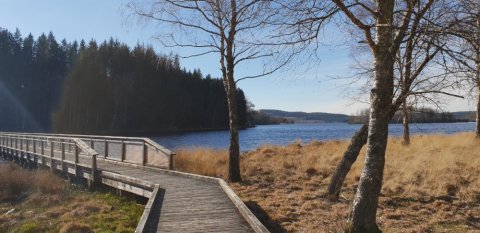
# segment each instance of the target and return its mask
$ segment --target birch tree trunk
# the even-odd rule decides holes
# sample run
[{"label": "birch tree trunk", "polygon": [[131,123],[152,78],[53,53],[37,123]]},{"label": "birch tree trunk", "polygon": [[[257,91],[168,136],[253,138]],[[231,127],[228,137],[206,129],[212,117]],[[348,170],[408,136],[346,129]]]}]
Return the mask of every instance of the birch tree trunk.
[{"label": "birch tree trunk", "polygon": [[[337,201],[344,181],[354,162],[355,163],[362,148],[367,142],[368,136],[368,132],[369,124],[367,123],[362,126],[353,136],[347,149],[343,155],[342,159],[336,168],[333,174],[329,185],[328,192],[328,198],[332,201]],[[387,118],[389,120],[393,117],[399,106],[399,102],[392,105],[388,111]]]},{"label": "birch tree trunk", "polygon": [[[480,139],[480,82],[477,82],[477,88],[478,94],[477,106],[476,123],[476,137]],[[480,65],[477,65],[477,69],[479,69],[480,67]],[[480,76],[478,73],[477,71],[477,76]]]},{"label": "birch tree trunk", "polygon": [[336,168],[332,176],[328,189],[328,198],[332,201],[338,200],[343,183],[345,179],[353,164],[356,160],[362,148],[367,142],[368,128],[368,124],[364,124],[353,136],[347,149],[343,155],[342,159],[339,164]]},{"label": "birch tree trunk", "polygon": [[230,139],[229,151],[228,170],[228,175],[227,179],[231,182],[237,182],[241,181],[240,168],[240,156],[239,141],[238,122],[238,118],[236,98],[236,93],[235,82],[230,82],[228,89],[227,98],[229,114]]},{"label": "birch tree trunk", "polygon": [[394,55],[391,50],[393,43],[393,29],[392,24],[394,4],[395,0],[377,0],[376,3],[379,15],[376,20],[376,34],[377,48],[373,51],[374,57],[374,85],[370,95],[371,105],[367,144],[367,151],[364,168],[361,175],[358,188],[354,198],[352,211],[350,217],[350,227],[349,232],[381,232],[376,223],[376,216],[379,196],[382,185],[385,160],[385,152],[387,144],[389,119],[387,115],[392,104]]},{"label": "birch tree trunk", "polygon": [[403,139],[402,144],[404,145],[408,145],[410,144],[410,140],[409,121],[409,113],[406,98],[403,102],[402,112],[403,116]]},{"label": "birch tree trunk", "polygon": [[477,15],[476,30],[477,28],[476,39],[476,70],[476,81],[478,93],[477,107],[476,128],[476,137],[480,139],[480,9],[478,9]]},{"label": "birch tree trunk", "polygon": [[228,175],[227,180],[231,182],[241,182],[240,165],[239,133],[238,130],[238,116],[236,96],[236,85],[234,77],[235,60],[234,51],[234,41],[236,32],[237,20],[237,11],[236,0],[231,0],[231,10],[230,29],[228,37],[226,37],[226,79],[224,83],[226,91],[229,115],[230,138],[228,168]]}]

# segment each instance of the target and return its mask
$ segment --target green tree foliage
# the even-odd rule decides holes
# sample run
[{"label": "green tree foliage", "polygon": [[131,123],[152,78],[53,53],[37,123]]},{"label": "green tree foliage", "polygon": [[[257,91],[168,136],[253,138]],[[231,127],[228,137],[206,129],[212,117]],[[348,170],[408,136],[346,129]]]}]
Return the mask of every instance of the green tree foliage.
[{"label": "green tree foliage", "polygon": [[[175,55],[159,55],[153,48],[141,45],[131,48],[113,39],[99,44],[95,41],[86,42],[82,40],[78,42],[57,41],[52,33],[42,35],[36,39],[31,35],[23,38],[18,30],[14,33],[0,29],[0,106],[7,114],[0,115],[0,130],[35,131],[49,131],[77,133],[136,133],[207,129],[228,129],[228,113],[223,82],[208,75],[204,77],[200,70],[187,71],[180,67],[179,57]],[[239,107],[240,123],[244,128],[247,124],[247,112],[246,101],[243,91],[239,89],[236,94]]]},{"label": "green tree foliage", "polygon": [[[54,115],[54,130],[60,132],[101,133],[124,133],[173,131],[182,130],[213,129],[228,128],[228,116],[227,105],[222,81],[208,76],[204,78],[200,70],[186,71],[180,68],[177,56],[158,55],[153,48],[139,45],[131,49],[126,45],[112,39],[99,45],[95,41],[91,41],[80,54],[76,63],[65,82],[63,96],[59,109]],[[239,105],[245,106],[246,102],[242,91],[238,89],[238,97]],[[242,107],[242,124],[246,126],[246,107]]]},{"label": "green tree foliage", "polygon": [[71,47],[67,43],[64,48],[59,45],[51,32],[49,35],[42,34],[36,41],[31,34],[23,39],[18,29],[14,34],[6,30],[0,29],[0,107],[2,107],[2,116],[0,116],[2,130],[26,130],[43,131],[51,128],[51,114],[58,102],[63,84],[64,79],[68,71],[67,64],[71,63],[76,54],[71,57],[66,57],[66,52]]}]

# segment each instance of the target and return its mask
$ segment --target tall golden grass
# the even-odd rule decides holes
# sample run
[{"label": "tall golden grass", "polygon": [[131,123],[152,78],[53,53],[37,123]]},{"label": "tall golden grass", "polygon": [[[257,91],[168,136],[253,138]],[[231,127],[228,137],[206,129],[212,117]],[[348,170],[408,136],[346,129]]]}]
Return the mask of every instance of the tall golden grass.
[{"label": "tall golden grass", "polygon": [[0,202],[18,197],[25,193],[36,191],[43,193],[64,193],[68,188],[67,183],[60,178],[49,172],[45,171],[29,171],[13,164],[9,164],[4,166],[0,166]]},{"label": "tall golden grass", "polygon": [[[330,180],[330,176],[348,145],[348,141],[329,141],[325,142],[313,141],[306,144],[298,142],[284,146],[276,146],[266,145],[242,155],[241,167],[244,183],[232,185],[244,200],[257,202],[273,220],[268,225],[280,224],[285,231],[332,231],[346,218],[364,162],[365,148],[347,177],[343,186],[342,197],[339,203],[330,203],[325,198],[326,188]],[[380,222],[387,226],[398,227],[399,222],[405,221],[402,226],[404,230],[416,222],[404,216],[394,224],[389,219],[395,211],[388,206],[397,200],[416,200],[422,203],[432,203],[438,200],[458,200],[465,203],[476,203],[477,207],[473,214],[480,216],[480,148],[480,141],[469,132],[452,135],[423,135],[413,136],[411,146],[403,146],[400,138],[390,138],[388,142],[384,179],[380,210]],[[178,151],[174,161],[177,170],[210,176],[225,177],[227,156],[227,151],[202,149],[183,149]],[[430,215],[439,221],[448,221],[439,215]],[[427,221],[425,227],[433,227],[433,219],[431,224]],[[320,222],[324,225],[318,229]]]}]

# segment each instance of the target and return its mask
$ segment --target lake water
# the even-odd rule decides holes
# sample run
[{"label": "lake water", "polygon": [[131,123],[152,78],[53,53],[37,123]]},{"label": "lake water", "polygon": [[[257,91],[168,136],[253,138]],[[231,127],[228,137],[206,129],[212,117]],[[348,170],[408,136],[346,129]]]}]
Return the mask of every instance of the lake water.
[{"label": "lake water", "polygon": [[[240,142],[241,150],[244,151],[255,149],[263,144],[284,145],[299,140],[304,143],[314,140],[320,141],[338,139],[350,139],[353,135],[362,125],[357,124],[335,123],[327,123],[323,124],[301,124],[279,125],[268,125],[251,128],[240,131]],[[228,149],[229,135],[228,131],[209,131],[207,132],[197,132],[168,134],[155,137],[152,137],[153,140],[169,149],[174,150],[179,148],[198,147],[209,147],[219,149]],[[449,134],[461,132],[475,131],[475,122],[469,122],[467,123],[439,123],[417,124],[411,124],[410,130],[411,134],[433,134],[438,133]],[[403,132],[402,124],[391,124],[389,127],[389,134],[395,136],[401,136]]]}]

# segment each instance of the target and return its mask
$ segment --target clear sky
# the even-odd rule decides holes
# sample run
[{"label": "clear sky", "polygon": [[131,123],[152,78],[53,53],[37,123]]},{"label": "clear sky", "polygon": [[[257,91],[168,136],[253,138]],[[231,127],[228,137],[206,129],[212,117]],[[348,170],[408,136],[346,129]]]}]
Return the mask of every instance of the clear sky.
[{"label": "clear sky", "polygon": [[[88,40],[92,38],[101,41],[113,37],[132,46],[138,43],[151,44],[161,53],[173,52],[182,55],[189,55],[189,51],[162,48],[159,42],[151,38],[163,29],[153,24],[140,24],[135,20],[129,17],[124,6],[129,0],[84,0],[80,1],[66,0],[0,0],[0,27],[13,31],[18,27],[23,35],[30,33],[37,37],[42,33],[53,32],[57,39],[65,38],[69,41],[83,39]],[[239,87],[244,90],[248,99],[255,104],[257,109],[278,109],[290,111],[323,112],[354,114],[366,106],[346,97],[351,90],[345,88],[345,80],[332,79],[335,77],[343,77],[351,75],[351,66],[353,62],[348,48],[335,45],[333,46],[321,46],[318,56],[320,61],[309,65],[307,70],[304,66],[298,64],[290,65],[288,69],[260,79],[239,81]],[[181,64],[187,69],[200,68],[203,74],[210,74],[215,77],[220,76],[217,56],[212,55],[199,58],[182,59]],[[474,110],[474,104],[464,100],[447,100],[452,101],[444,105],[447,111]],[[337,30],[330,27],[323,35],[327,38],[332,38]],[[246,67],[239,67],[236,74],[240,75],[247,74],[250,70]]]}]

